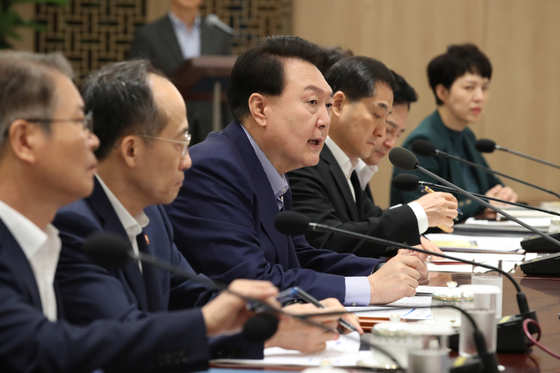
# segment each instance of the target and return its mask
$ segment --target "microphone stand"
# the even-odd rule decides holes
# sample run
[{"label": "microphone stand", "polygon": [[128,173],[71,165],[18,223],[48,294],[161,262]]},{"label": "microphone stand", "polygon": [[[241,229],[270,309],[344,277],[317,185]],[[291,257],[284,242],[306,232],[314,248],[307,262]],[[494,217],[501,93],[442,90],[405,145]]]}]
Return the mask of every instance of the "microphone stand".
[{"label": "microphone stand", "polygon": [[559,169],[560,169],[560,166],[557,165],[547,161],[542,160],[526,154],[503,147],[499,146],[500,145],[495,145],[495,149],[507,152],[533,161]]},{"label": "microphone stand", "polygon": [[[503,318],[506,322],[498,324],[498,350],[501,352],[525,353],[530,345],[530,341],[525,337],[522,324],[524,319],[528,318],[537,321],[537,317],[535,311],[530,311],[526,296],[522,291],[519,285],[510,274],[499,268],[483,263],[474,262],[448,255],[428,251],[408,245],[345,230],[321,224],[309,222],[307,218],[302,214],[291,211],[279,213],[274,224],[281,233],[292,235],[295,233],[290,230],[296,228],[290,224],[292,222],[299,222],[304,223],[301,217],[304,217],[309,229],[316,231],[326,231],[387,246],[387,250],[394,250],[398,248],[403,248],[429,255],[437,256],[464,263],[478,266],[499,272],[507,278],[515,286],[517,293],[516,297],[520,313],[521,314]],[[277,223],[281,220],[289,223],[286,227]]]},{"label": "microphone stand", "polygon": [[532,187],[560,198],[560,194],[547,189],[524,181],[511,176],[509,176],[500,172],[492,170],[488,168],[452,155],[436,149],[436,154],[464,163],[474,168],[480,169],[487,172],[492,173],[528,186]]},{"label": "microphone stand", "polygon": [[[489,200],[511,205],[520,207],[549,214],[553,215],[560,216],[560,213],[554,211],[542,209],[537,207],[529,206],[524,204],[502,200],[497,198],[489,197],[481,194],[475,193],[471,193],[471,194],[484,200]],[[439,185],[431,182],[419,181],[420,186],[424,185],[434,189],[437,189],[446,192],[456,193],[455,189]]]},{"label": "microphone stand", "polygon": [[[560,194],[556,193],[552,191],[538,186],[524,181],[507,175],[497,171],[492,170],[488,168],[466,160],[452,155],[434,148],[435,152],[435,155],[440,155],[457,161],[466,164],[470,166],[484,171],[490,173],[498,175],[503,177],[520,183],[537,189],[555,196],[560,199]],[[424,140],[425,142],[430,144],[430,146],[434,146],[431,142]],[[437,178],[435,179],[444,184],[450,186]],[[428,157],[433,155],[420,154]]]}]

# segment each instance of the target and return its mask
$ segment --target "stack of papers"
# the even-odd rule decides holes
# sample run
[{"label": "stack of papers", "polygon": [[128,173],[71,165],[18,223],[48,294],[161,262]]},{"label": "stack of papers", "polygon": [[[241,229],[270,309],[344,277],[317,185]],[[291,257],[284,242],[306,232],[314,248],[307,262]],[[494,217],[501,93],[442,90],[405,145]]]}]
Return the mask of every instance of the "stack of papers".
[{"label": "stack of papers", "polygon": [[[555,215],[552,215],[544,212],[527,209],[519,207],[502,207],[501,209],[508,214],[516,218],[550,218]],[[506,219],[502,214],[498,214],[497,218],[498,220],[502,219]],[[557,212],[559,211],[554,211]]]},{"label": "stack of papers", "polygon": [[484,253],[482,252],[493,253],[505,253],[509,252],[514,253],[521,249],[521,245],[520,243],[523,237],[503,237],[481,236],[450,234],[427,234],[426,237],[441,249],[447,251],[475,252]]},{"label": "stack of papers", "polygon": [[[465,224],[461,224],[454,226],[454,229],[459,232],[465,232],[488,231],[500,232],[531,233],[530,231],[513,221],[499,221],[477,220],[473,218],[470,218],[466,220]],[[543,232],[547,232],[552,217],[534,217],[532,218],[520,218],[519,220],[526,224],[531,226]]]}]

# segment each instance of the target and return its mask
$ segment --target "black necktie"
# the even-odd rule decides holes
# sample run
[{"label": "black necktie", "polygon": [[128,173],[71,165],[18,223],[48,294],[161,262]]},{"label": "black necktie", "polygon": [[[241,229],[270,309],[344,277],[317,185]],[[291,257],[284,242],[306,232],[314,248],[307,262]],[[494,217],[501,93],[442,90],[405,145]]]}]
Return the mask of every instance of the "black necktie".
[{"label": "black necktie", "polygon": [[354,190],[356,207],[358,212],[359,220],[363,220],[364,218],[364,211],[362,195],[362,191],[359,179],[357,174],[356,171],[353,171],[350,179]]}]

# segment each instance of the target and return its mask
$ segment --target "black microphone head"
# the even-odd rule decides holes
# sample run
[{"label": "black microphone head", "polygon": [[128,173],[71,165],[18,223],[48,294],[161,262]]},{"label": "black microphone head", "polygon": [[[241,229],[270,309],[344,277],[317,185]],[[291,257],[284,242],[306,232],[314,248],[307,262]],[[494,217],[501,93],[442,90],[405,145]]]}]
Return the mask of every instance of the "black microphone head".
[{"label": "black microphone head", "polygon": [[399,169],[405,171],[415,171],[418,167],[419,163],[416,157],[412,152],[407,149],[400,147],[394,147],[389,153],[389,159],[392,164]]},{"label": "black microphone head", "polygon": [[105,234],[99,233],[91,236],[85,241],[82,247],[83,252],[94,262],[105,267],[119,267],[125,264],[130,259],[129,254],[131,247],[130,242],[114,234]]},{"label": "black microphone head", "polygon": [[415,191],[419,186],[419,176],[412,174],[399,174],[394,177],[392,181],[392,185],[398,189],[404,191]]},{"label": "black microphone head", "polygon": [[437,154],[437,150],[434,144],[431,142],[427,140],[421,139],[417,139],[419,140],[415,140],[412,144],[412,150],[417,154],[421,156],[430,157],[431,157]]},{"label": "black microphone head", "polygon": [[493,141],[488,139],[480,139],[475,142],[475,147],[479,152],[486,153],[492,153],[495,149],[497,144]]},{"label": "black microphone head", "polygon": [[276,229],[281,233],[287,235],[296,236],[301,235],[306,233],[309,227],[309,218],[305,215],[297,212],[291,211],[286,211],[284,212],[280,212],[276,217],[274,223]]},{"label": "black microphone head", "polygon": [[251,318],[245,322],[242,333],[245,339],[250,342],[255,343],[262,343],[272,337],[276,332],[278,328],[279,318],[269,313],[264,313],[264,312],[256,315]]}]

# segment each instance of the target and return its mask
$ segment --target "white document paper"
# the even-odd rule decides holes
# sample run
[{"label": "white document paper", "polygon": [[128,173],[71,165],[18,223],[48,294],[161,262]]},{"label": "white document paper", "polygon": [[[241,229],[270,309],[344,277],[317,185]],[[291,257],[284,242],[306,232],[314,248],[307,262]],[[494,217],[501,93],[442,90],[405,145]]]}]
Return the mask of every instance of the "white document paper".
[{"label": "white document paper", "polygon": [[[428,270],[431,272],[442,272],[463,273],[472,273],[472,265],[468,264],[433,264],[436,262],[428,262]],[[508,273],[512,271],[515,267],[517,263],[516,262],[504,261],[502,264],[502,269]]]},{"label": "white document paper", "polygon": [[442,250],[468,252],[516,252],[522,248],[520,243],[523,237],[503,237],[481,236],[465,235],[432,233],[425,236]]},{"label": "white document paper", "polygon": [[[525,258],[527,254],[505,253],[498,254],[496,253],[486,253],[464,252],[449,252],[445,253],[456,258],[471,261],[479,262],[488,264],[493,265],[491,262],[495,263],[500,260],[503,262],[508,262],[521,263]],[[456,263],[456,261],[449,259],[440,259],[431,261],[436,264],[443,264],[449,263],[451,262]]]},{"label": "white document paper", "polygon": [[[515,222],[510,220],[506,221],[497,221],[479,220],[472,218],[470,218],[465,221],[465,225],[472,226],[486,227],[488,228],[501,229],[503,228],[508,229],[515,228],[521,230],[527,230]],[[518,219],[524,223],[533,227],[541,229],[546,228],[550,225],[551,217],[547,217],[520,218]]]},{"label": "white document paper", "polygon": [[360,345],[360,338],[358,332],[353,332],[346,335],[341,335],[338,340],[332,341],[328,341],[326,349],[320,352],[312,354],[307,354],[292,350],[288,350],[277,347],[264,349],[264,359],[260,360],[252,359],[220,359],[211,361],[217,363],[231,363],[247,365],[268,366],[294,365],[299,366],[318,366],[327,358],[332,366],[341,367],[353,367],[357,366],[358,361],[371,356],[371,351],[359,351]]},{"label": "white document paper", "polygon": [[411,320],[422,320],[429,319],[431,315],[431,312],[429,308],[414,308],[420,306],[429,306],[431,303],[431,296],[416,296],[414,297],[406,297],[394,302],[390,303],[389,306],[393,306],[406,307],[404,308],[394,308],[379,306],[350,307],[346,307],[347,311],[355,312],[359,316],[364,317],[387,318],[394,315],[399,315],[401,318]]}]

